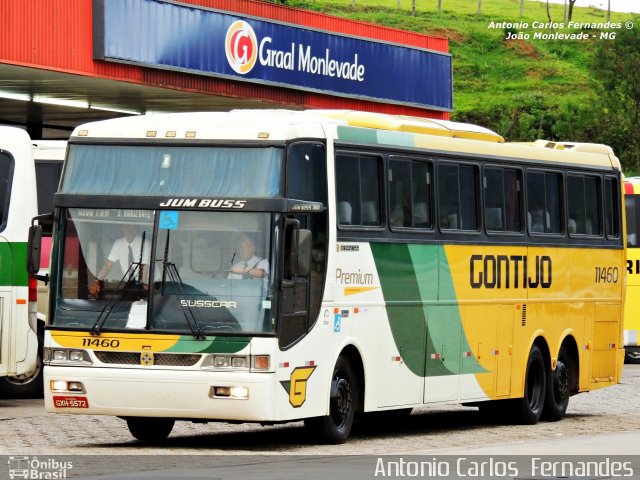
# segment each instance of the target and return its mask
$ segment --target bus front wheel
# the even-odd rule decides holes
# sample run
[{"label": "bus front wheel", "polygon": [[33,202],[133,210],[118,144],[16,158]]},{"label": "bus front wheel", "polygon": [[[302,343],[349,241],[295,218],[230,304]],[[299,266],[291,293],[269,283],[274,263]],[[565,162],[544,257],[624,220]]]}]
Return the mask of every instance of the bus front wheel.
[{"label": "bus front wheel", "polygon": [[340,444],[345,442],[350,434],[354,419],[358,396],[356,377],[352,367],[346,357],[340,356],[334,368],[330,390],[330,405],[329,416],[310,418],[305,420],[305,426],[310,432],[324,442],[334,444]]},{"label": "bus front wheel", "polygon": [[515,400],[513,405],[514,409],[515,420],[522,424],[527,424],[531,425],[536,424],[541,417],[545,401],[546,385],[547,385],[545,364],[542,352],[538,346],[534,345],[530,352],[527,363],[524,390],[524,397],[519,399]]},{"label": "bus front wheel", "polygon": [[149,417],[127,417],[125,420],[132,436],[141,441],[148,442],[159,442],[163,441],[168,437],[172,430],[175,422],[176,421],[172,419]]}]

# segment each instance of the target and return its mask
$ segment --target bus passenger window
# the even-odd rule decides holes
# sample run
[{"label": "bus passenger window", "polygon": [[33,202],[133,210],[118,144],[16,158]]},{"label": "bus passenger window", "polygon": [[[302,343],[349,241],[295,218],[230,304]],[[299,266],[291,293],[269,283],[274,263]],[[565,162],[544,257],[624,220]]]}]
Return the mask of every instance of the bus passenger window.
[{"label": "bus passenger window", "polygon": [[605,179],[605,224],[606,234],[608,238],[619,238],[620,233],[619,222],[619,211],[618,204],[619,194],[617,178],[607,177]]},{"label": "bus passenger window", "polygon": [[521,232],[521,208],[522,202],[521,197],[520,180],[521,176],[520,171],[513,169],[495,168],[491,167],[484,170],[485,227],[487,231],[500,232]]},{"label": "bus passenger window", "polygon": [[338,225],[366,226],[381,226],[380,191],[379,157],[347,153],[336,154],[335,166]]},{"label": "bus passenger window", "polygon": [[431,187],[432,167],[430,163],[419,161],[413,161],[393,158],[389,162],[389,187],[390,221],[392,227],[421,228],[431,228]]},{"label": "bus passenger window", "polygon": [[440,224],[441,229],[474,231],[478,229],[477,210],[478,201],[477,190],[477,167],[470,165],[461,165],[445,163],[439,163],[438,168],[438,177]]},{"label": "bus passenger window", "polygon": [[548,173],[528,171],[527,174],[527,220],[528,232],[533,233],[562,234],[562,211],[561,192],[562,176],[558,173],[546,172]]},{"label": "bus passenger window", "polygon": [[7,215],[9,210],[9,204],[13,172],[13,158],[4,153],[0,153],[0,231],[4,230],[7,219]]},{"label": "bus passenger window", "polygon": [[578,175],[567,175],[567,182],[568,208],[568,227],[570,232],[578,235],[601,236],[600,217],[599,184],[600,180],[598,177]]}]

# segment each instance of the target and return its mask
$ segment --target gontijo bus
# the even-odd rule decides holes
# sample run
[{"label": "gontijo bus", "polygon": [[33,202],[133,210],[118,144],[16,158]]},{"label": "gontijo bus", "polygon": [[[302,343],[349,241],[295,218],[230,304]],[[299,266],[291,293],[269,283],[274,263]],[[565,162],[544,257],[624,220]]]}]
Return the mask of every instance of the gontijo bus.
[{"label": "gontijo bus", "polygon": [[[36,213],[33,209],[33,201],[37,198],[37,214],[51,213],[53,206],[53,197],[58,185],[66,148],[66,140],[30,140],[28,135],[16,128],[7,128],[6,131],[14,146],[17,142],[30,150],[29,157],[23,158],[16,157],[15,161],[20,163],[20,169],[27,169],[30,175],[21,172],[8,181],[14,185],[16,197],[12,201],[9,216],[13,216],[11,233],[4,233],[22,239],[22,247],[9,250],[15,259],[11,262],[6,257],[2,265],[13,264],[17,270],[23,272],[18,276],[14,276],[16,283],[12,288],[20,288],[19,276],[26,277],[26,269],[24,263],[26,247],[27,231],[31,219]],[[25,330],[6,327],[5,332],[13,332],[14,342],[21,343],[20,337],[31,337],[33,331],[37,337],[37,354],[35,368],[21,373],[11,373],[5,376],[0,376],[0,394],[14,397],[41,396],[43,389],[43,375],[42,354],[44,339],[44,327],[46,319],[46,307],[48,299],[48,287],[42,282],[36,283],[35,278],[29,278],[29,329]],[[41,271],[48,271],[49,263],[48,255],[51,245],[51,233],[47,230],[47,237],[43,237]],[[23,318],[17,316],[12,318],[14,323],[25,323]],[[20,348],[15,348],[14,353],[19,356]],[[31,172],[35,167],[35,182]]]},{"label": "gontijo bus", "polygon": [[36,179],[31,140],[26,132],[17,128],[0,126],[0,334],[0,376],[4,385],[4,378],[30,374],[36,368],[38,351],[36,298],[37,284],[35,279],[28,276],[26,267],[27,247],[27,233],[31,220],[37,213]]},{"label": "gontijo bus", "polygon": [[[55,233],[51,272],[51,322],[46,331],[45,401],[48,412],[112,415],[124,418],[136,439],[157,440],[168,436],[176,420],[276,423],[304,419],[308,429],[329,442],[341,443],[349,436],[355,412],[402,410],[443,401],[492,407],[527,424],[563,418],[571,395],[618,383],[624,351],[621,342],[625,259],[620,164],[609,147],[596,146],[560,150],[550,143],[510,144],[488,129],[448,122],[345,111],[234,111],[227,113],[168,114],[111,120],[79,126],[71,137],[55,211]],[[115,263],[95,297],[89,290],[124,227],[135,228],[139,246],[125,271]],[[239,278],[228,274],[241,255],[234,246],[248,238],[254,243],[253,258],[268,261],[267,273],[257,276],[250,263]]]},{"label": "gontijo bus", "polygon": [[640,341],[639,337],[640,327],[640,177],[632,177],[624,179],[627,237],[627,290],[624,314],[624,342],[626,353],[626,360],[631,363],[640,363]]}]

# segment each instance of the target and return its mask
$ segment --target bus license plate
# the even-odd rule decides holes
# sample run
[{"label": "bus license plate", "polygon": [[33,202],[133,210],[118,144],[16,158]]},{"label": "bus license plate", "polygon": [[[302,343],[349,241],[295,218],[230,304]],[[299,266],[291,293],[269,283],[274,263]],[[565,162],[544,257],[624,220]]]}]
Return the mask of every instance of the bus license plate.
[{"label": "bus license plate", "polygon": [[88,402],[86,397],[81,397],[59,396],[54,396],[53,398],[54,406],[57,408],[88,408]]}]

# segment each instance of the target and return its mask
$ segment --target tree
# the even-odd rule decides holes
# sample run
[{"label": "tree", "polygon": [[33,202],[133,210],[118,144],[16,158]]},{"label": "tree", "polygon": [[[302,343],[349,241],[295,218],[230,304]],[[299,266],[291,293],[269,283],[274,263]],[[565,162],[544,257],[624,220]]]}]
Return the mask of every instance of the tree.
[{"label": "tree", "polygon": [[602,118],[602,128],[600,141],[610,144],[614,149],[621,160],[625,169],[636,172],[640,172],[640,131],[637,127],[640,122],[640,64],[640,29],[624,29],[619,31],[616,40],[603,42],[599,45],[595,53],[592,68],[593,77],[600,83],[600,91]]},{"label": "tree", "polygon": [[521,18],[524,14],[524,0],[520,0],[520,16]]},{"label": "tree", "polygon": [[[438,0],[438,11],[441,12],[442,10],[442,0]],[[521,0],[523,1],[525,0]]]},{"label": "tree", "polygon": [[611,20],[611,0],[608,0],[607,18],[607,22],[610,22]]},{"label": "tree", "polygon": [[577,0],[568,0],[568,11],[567,20],[569,23],[572,19],[573,7]]},{"label": "tree", "polygon": [[482,0],[478,0],[477,13],[477,15],[481,15],[482,4]]}]

